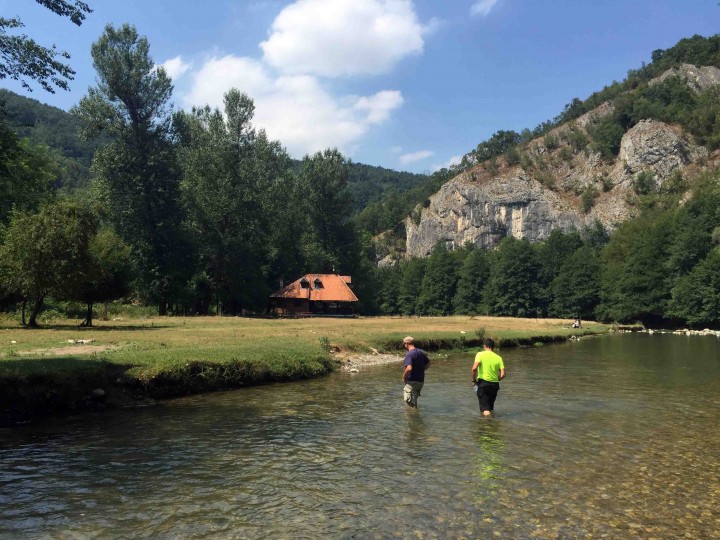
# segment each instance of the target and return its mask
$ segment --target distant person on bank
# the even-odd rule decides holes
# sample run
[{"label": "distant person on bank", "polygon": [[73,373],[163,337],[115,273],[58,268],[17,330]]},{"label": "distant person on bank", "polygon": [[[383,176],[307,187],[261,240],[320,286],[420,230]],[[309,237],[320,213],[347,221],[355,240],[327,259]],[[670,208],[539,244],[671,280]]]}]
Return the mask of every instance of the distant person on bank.
[{"label": "distant person on bank", "polygon": [[483,416],[491,416],[494,406],[499,389],[499,381],[505,378],[506,373],[502,357],[497,354],[493,351],[495,345],[493,339],[487,338],[483,342],[483,351],[477,353],[472,369],[473,384],[475,388],[479,402],[479,406]]},{"label": "distant person on bank", "polygon": [[403,339],[403,345],[407,352],[404,359],[402,380],[405,384],[404,389],[404,399],[408,406],[412,408],[417,408],[417,401],[424,383],[425,373],[430,364],[430,360],[424,351],[415,347],[413,337],[408,336]]}]

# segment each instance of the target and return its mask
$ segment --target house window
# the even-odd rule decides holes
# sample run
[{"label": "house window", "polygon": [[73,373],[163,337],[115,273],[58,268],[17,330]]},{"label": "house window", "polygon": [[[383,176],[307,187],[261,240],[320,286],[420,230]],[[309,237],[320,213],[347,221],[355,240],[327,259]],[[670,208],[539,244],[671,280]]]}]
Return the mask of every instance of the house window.
[{"label": "house window", "polygon": [[301,288],[304,289],[308,289],[310,288],[310,284],[308,280],[304,278],[300,281]]},{"label": "house window", "polygon": [[315,289],[319,289],[323,288],[323,286],[322,281],[318,278],[317,277],[314,281],[314,283]]}]

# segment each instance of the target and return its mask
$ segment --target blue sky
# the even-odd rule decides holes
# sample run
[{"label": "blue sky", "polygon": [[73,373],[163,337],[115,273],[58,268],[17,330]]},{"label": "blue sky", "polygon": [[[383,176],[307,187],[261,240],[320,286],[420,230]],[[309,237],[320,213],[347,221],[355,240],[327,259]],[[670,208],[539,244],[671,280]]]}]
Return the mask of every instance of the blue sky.
[{"label": "blue sky", "polygon": [[29,0],[0,0],[1,16],[20,16],[27,27],[23,31],[44,45],[55,44],[72,55],[70,63],[77,73],[69,92],[48,93],[36,85],[30,94],[13,81],[0,80],[0,86],[67,110],[78,101],[96,81],[89,49],[107,24],[131,23],[149,40],[153,59],[168,70],[175,84],[173,101],[177,109],[206,104],[221,106],[223,93],[233,86],[249,94],[256,103],[255,126],[265,128],[271,138],[280,140],[294,158],[328,147],[339,147],[352,161],[414,172],[430,172],[465,154],[497,130],[530,128],[557,115],[573,97],[584,98],[649,60],[652,50],[671,47],[681,38],[699,34],[707,37],[720,31],[720,9],[717,0],[283,0],[122,0],[87,0],[94,10],[80,28]]}]

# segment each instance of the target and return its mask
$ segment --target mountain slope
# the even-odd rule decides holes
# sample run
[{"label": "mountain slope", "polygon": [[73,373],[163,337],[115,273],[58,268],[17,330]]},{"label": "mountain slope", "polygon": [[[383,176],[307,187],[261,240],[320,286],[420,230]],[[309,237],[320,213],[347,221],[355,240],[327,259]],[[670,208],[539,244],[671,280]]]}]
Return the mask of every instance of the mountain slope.
[{"label": "mountain slope", "polygon": [[[652,53],[658,62],[631,73],[627,80],[593,95],[585,102],[573,101],[555,121],[544,124],[543,135],[514,145],[507,145],[489,159],[478,162],[477,156],[487,155],[488,145],[481,145],[463,159],[466,169],[448,182],[422,205],[418,205],[394,232],[382,234],[377,243],[380,262],[385,265],[401,257],[426,257],[439,241],[452,248],[469,242],[490,249],[507,235],[534,241],[546,240],[552,230],[582,229],[598,222],[609,229],[636,215],[645,198],[689,189],[700,170],[718,167],[717,149],[720,145],[720,51],[720,35],[707,38],[696,36],[680,42],[674,49]],[[687,63],[687,57],[712,59],[713,64],[697,66]],[[597,104],[598,94],[610,98]],[[659,64],[668,69],[658,72]],[[597,105],[588,110],[587,102]]]}]

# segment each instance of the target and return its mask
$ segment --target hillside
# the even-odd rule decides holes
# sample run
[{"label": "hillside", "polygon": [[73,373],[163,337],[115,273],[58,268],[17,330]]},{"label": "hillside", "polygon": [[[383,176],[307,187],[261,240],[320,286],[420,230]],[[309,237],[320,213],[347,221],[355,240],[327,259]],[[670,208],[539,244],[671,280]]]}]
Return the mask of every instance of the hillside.
[{"label": "hillside", "polygon": [[4,120],[19,137],[29,139],[32,143],[46,146],[53,150],[62,169],[60,176],[56,182],[56,186],[71,190],[84,187],[89,182],[92,157],[96,149],[101,145],[102,141],[85,142],[80,140],[77,134],[79,124],[73,116],[61,109],[44,104],[37,100],[25,97],[5,89],[0,89],[0,102],[4,111]]},{"label": "hillside", "polygon": [[[427,257],[439,241],[452,249],[469,243],[485,248],[495,247],[506,235],[535,242],[546,240],[553,230],[580,230],[598,223],[610,231],[637,214],[644,198],[687,191],[701,171],[718,168],[720,132],[720,37],[704,38],[697,36],[681,42],[669,51],[654,51],[656,62],[630,74],[627,80],[591,96],[586,102],[596,104],[599,96],[608,97],[590,110],[585,102],[573,101],[558,118],[541,126],[532,135],[501,132],[464,157],[465,170],[446,183],[423,204],[419,204],[392,233],[386,233],[378,239],[378,253],[382,265],[404,257]],[[693,57],[715,62],[710,65],[696,65],[685,62]],[[659,65],[668,68],[658,73]]]}]

